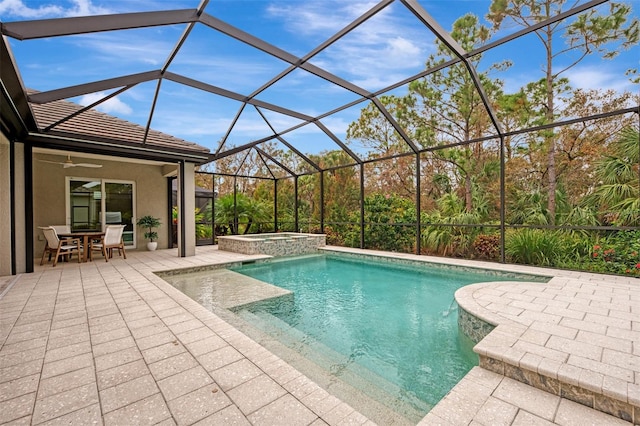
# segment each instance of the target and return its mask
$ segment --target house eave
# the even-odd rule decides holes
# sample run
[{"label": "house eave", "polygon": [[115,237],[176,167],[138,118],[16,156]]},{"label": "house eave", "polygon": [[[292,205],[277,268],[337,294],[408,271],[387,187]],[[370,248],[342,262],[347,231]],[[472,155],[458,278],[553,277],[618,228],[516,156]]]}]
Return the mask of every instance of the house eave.
[{"label": "house eave", "polygon": [[209,162],[209,152],[197,152],[167,147],[163,147],[146,144],[146,145],[130,143],[123,141],[85,137],[71,134],[48,134],[29,132],[24,141],[34,147],[67,150],[114,156],[134,158],[155,161],[176,162],[183,161],[198,164]]}]

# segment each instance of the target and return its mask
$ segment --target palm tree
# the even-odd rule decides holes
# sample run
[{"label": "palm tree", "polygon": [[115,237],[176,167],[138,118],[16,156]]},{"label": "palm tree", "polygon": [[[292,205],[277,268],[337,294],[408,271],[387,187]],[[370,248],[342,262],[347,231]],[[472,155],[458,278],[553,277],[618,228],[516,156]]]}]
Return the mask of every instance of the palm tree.
[{"label": "palm tree", "polygon": [[237,234],[235,217],[234,198],[232,194],[228,194],[220,197],[216,199],[215,204],[215,222],[223,226],[228,226],[229,231],[233,234]]},{"label": "palm tree", "polygon": [[245,207],[244,215],[243,215],[246,219],[246,223],[243,234],[249,233],[254,223],[260,224],[267,221],[271,219],[271,210],[269,206],[264,201],[260,201],[252,199],[247,197],[247,202],[244,207]]},{"label": "palm tree", "polygon": [[240,233],[240,225],[243,225],[243,234],[247,234],[255,222],[266,222],[270,217],[269,209],[266,203],[255,200],[241,193],[237,193],[235,199],[235,203],[233,194],[228,194],[220,197],[216,200],[215,211],[215,215],[216,223],[227,225],[232,234],[236,235]]},{"label": "palm tree", "polygon": [[587,201],[590,205],[598,207],[605,217],[605,221],[620,226],[636,226],[640,224],[640,182],[639,178],[640,156],[640,136],[637,128],[626,128],[621,133],[620,137],[612,143],[612,153],[601,160],[596,166],[595,172],[596,180],[599,184],[592,195]]},{"label": "palm tree", "polygon": [[[482,227],[466,226],[453,226],[456,225],[476,225],[487,221],[488,210],[487,199],[478,191],[473,191],[473,209],[468,212],[465,200],[458,196],[454,191],[444,195],[437,201],[438,209],[429,216],[428,221],[434,225],[424,227],[422,235],[424,247],[434,253],[444,256],[463,253],[469,249],[477,235],[482,231]],[[452,225],[452,226],[437,226],[437,224]]]}]

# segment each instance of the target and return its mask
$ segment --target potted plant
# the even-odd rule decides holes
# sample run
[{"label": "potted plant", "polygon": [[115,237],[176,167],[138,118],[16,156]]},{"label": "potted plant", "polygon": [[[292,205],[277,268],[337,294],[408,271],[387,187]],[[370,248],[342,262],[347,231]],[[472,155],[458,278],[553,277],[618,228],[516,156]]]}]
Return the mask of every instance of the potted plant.
[{"label": "potted plant", "polygon": [[161,223],[159,219],[150,215],[146,215],[138,219],[137,225],[148,230],[144,233],[144,237],[150,241],[147,244],[147,249],[151,251],[155,250],[157,247],[157,241],[153,241],[158,238],[158,233],[153,229],[159,227]]}]

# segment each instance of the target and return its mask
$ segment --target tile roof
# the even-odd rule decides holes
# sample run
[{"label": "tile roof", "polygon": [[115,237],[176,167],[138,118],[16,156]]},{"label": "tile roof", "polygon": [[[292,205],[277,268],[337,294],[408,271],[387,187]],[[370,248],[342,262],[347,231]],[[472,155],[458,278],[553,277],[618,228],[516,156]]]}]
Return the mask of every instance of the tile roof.
[{"label": "tile roof", "polygon": [[[43,130],[48,126],[82,109],[80,105],[64,100],[59,100],[44,104],[30,104],[39,129],[45,134],[68,135],[73,134],[80,138],[85,137],[92,139],[110,140],[132,144],[137,144],[141,146],[144,138],[145,128],[139,125],[93,109],[85,111],[45,132]],[[150,128],[145,146],[151,146],[165,148],[171,148],[206,154],[210,152],[209,148],[154,130]],[[37,92],[28,91],[29,95]]]}]

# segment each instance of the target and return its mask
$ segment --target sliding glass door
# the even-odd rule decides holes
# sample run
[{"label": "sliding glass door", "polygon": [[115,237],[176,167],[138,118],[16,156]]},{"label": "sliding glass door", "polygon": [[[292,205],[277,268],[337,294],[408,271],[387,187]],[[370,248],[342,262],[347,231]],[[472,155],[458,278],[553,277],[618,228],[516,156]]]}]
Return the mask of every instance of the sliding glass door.
[{"label": "sliding glass door", "polygon": [[104,219],[105,225],[112,224],[121,224],[125,225],[123,236],[124,244],[128,246],[133,246],[135,241],[134,234],[135,228],[132,222],[134,215],[133,183],[122,182],[104,181]]},{"label": "sliding glass door", "polygon": [[86,180],[82,179],[78,180],[71,178],[68,185],[68,194],[69,198],[67,214],[68,222],[72,231],[102,231],[100,220],[102,193],[100,180]]},{"label": "sliding glass door", "polygon": [[134,204],[135,193],[134,182],[67,177],[67,222],[71,227],[72,231],[103,231],[105,225],[114,224],[121,224],[125,225],[123,237],[125,245],[135,247],[135,227],[132,219],[135,217]]}]

